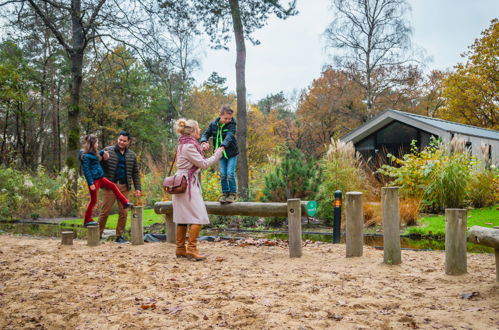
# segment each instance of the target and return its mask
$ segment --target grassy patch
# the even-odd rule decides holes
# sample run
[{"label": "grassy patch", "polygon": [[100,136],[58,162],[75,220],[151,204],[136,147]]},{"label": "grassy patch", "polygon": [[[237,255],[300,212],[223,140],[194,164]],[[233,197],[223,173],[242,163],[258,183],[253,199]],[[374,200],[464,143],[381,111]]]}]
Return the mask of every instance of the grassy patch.
[{"label": "grassy patch", "polygon": [[[419,226],[408,227],[404,233],[405,234],[415,234],[439,236],[445,236],[445,215],[434,215],[421,218],[418,220]],[[475,209],[468,211],[467,227],[477,226],[488,227],[499,226],[499,212],[497,209],[498,205],[487,207],[488,208]]]},{"label": "grassy patch", "polygon": [[[153,209],[144,209],[144,227],[150,226],[155,223],[164,223],[164,215],[160,214],[156,214]],[[117,224],[118,218],[118,214],[114,214],[109,216],[106,225],[106,229],[115,229]],[[76,219],[72,220],[66,220],[61,223],[64,225],[83,225],[83,219]],[[126,230],[130,230],[131,226],[130,215],[131,212],[129,212],[128,219],[126,226]],[[98,217],[94,217],[94,221],[98,221]]]}]

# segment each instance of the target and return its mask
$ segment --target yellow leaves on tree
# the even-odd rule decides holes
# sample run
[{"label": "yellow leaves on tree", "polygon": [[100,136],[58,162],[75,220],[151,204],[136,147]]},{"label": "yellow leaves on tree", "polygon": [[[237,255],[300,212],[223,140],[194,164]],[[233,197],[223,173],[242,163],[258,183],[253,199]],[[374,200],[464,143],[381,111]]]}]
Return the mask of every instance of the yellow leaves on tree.
[{"label": "yellow leaves on tree", "polygon": [[276,111],[271,111],[266,117],[255,105],[250,105],[247,114],[248,125],[247,138],[247,152],[249,164],[250,181],[254,187],[259,188],[263,182],[263,178],[269,162],[269,158],[275,155],[285,143],[284,138],[280,136],[278,130],[282,128],[281,120],[278,119]]},{"label": "yellow leaves on tree", "polygon": [[443,95],[447,100],[447,105],[443,110],[441,114],[443,118],[454,121],[486,128],[495,129],[499,129],[499,20],[493,19],[489,28],[482,32],[482,38],[476,40],[474,44],[470,47],[471,51],[467,54],[469,57],[467,63],[456,65],[456,72],[450,75],[444,82],[444,88]]}]

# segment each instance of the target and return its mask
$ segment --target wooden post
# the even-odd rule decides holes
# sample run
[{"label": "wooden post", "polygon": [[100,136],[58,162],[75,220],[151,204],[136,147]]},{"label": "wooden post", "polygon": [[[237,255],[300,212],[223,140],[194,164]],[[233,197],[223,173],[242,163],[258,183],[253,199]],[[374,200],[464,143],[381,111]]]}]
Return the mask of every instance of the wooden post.
[{"label": "wooden post", "polygon": [[401,263],[400,228],[400,212],[399,191],[399,187],[382,187],[382,204],[383,226],[384,257],[384,263],[387,264],[396,265]]},{"label": "wooden post", "polygon": [[468,237],[468,241],[478,244],[494,248],[495,252],[496,272],[496,281],[499,282],[499,227],[495,227],[491,228],[478,226],[472,226],[469,231]]},{"label": "wooden post", "polygon": [[74,235],[73,231],[62,231],[61,234],[61,244],[64,245],[73,245],[73,239]]},{"label": "wooden post", "polygon": [[176,242],[176,225],[173,221],[173,215],[172,213],[169,213],[165,214],[165,224],[166,240],[168,243],[172,243],[175,244]]},{"label": "wooden post", "polygon": [[447,275],[459,275],[467,272],[467,241],[466,237],[467,223],[467,211],[464,209],[445,209],[446,226],[445,241],[445,271]]},{"label": "wooden post", "polygon": [[499,284],[499,248],[495,248],[495,255],[496,271],[496,282],[498,282]]},{"label": "wooden post", "polygon": [[142,206],[134,206],[133,209],[131,223],[131,241],[132,245],[140,245],[144,244],[143,233],[143,213],[144,207]]},{"label": "wooden post", "polygon": [[360,257],[363,253],[363,219],[362,192],[347,192],[346,197],[346,257]]},{"label": "wooden post", "polygon": [[87,245],[90,246],[98,246],[100,238],[99,237],[99,226],[97,225],[95,226],[88,226],[87,229]]},{"label": "wooden post", "polygon": [[301,206],[300,199],[288,199],[287,203],[288,213],[288,234],[289,246],[290,258],[298,257],[302,257],[302,238],[301,215]]}]

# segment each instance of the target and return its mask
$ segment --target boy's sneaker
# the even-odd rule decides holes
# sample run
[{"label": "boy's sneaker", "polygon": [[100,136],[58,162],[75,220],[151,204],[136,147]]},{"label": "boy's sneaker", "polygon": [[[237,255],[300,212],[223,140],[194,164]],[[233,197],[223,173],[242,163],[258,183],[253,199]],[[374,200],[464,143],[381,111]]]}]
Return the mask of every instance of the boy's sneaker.
[{"label": "boy's sneaker", "polygon": [[230,192],[227,197],[225,201],[227,203],[232,203],[237,201],[237,194],[234,192]]},{"label": "boy's sneaker", "polygon": [[118,243],[127,243],[128,241],[121,236],[117,236],[119,237],[116,237],[115,242]]},{"label": "boy's sneaker", "polygon": [[98,223],[94,221],[89,221],[91,222],[84,223],[84,227],[93,226],[97,226],[98,224]]},{"label": "boy's sneaker", "polygon": [[131,208],[135,205],[134,204],[129,202],[127,203],[123,206],[125,208],[123,209]]},{"label": "boy's sneaker", "polygon": [[225,192],[224,192],[222,196],[219,200],[219,201],[221,204],[225,204],[227,202],[227,198],[229,193]]}]

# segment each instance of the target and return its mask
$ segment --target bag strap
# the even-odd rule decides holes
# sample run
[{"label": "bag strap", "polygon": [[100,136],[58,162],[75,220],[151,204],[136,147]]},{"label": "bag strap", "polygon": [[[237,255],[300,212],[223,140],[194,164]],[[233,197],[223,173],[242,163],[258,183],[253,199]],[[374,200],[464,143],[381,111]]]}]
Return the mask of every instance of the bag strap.
[{"label": "bag strap", "polygon": [[171,176],[171,171],[172,173],[173,166],[176,160],[178,150],[178,146],[174,157],[171,164],[169,171],[168,176]]}]

